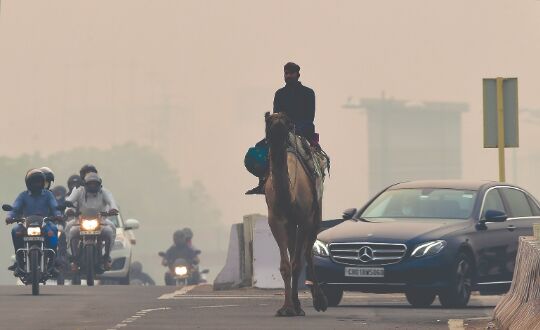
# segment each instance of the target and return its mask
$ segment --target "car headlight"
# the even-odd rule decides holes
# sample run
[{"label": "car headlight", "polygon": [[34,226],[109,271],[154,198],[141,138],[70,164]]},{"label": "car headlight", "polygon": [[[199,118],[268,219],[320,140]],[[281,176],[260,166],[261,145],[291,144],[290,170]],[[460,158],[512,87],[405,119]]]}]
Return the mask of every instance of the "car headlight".
[{"label": "car headlight", "polygon": [[27,230],[27,235],[30,236],[41,236],[41,228],[39,227],[29,227]]},{"label": "car headlight", "polygon": [[99,221],[96,219],[85,219],[81,221],[81,226],[83,230],[90,231],[96,230],[96,227],[97,229],[99,225]]},{"label": "car headlight", "polygon": [[312,249],[313,253],[313,255],[318,256],[324,257],[328,257],[329,255],[328,245],[322,241],[316,240],[314,244]]},{"label": "car headlight", "polygon": [[441,252],[447,244],[446,241],[442,240],[435,240],[437,241],[432,241],[420,244],[414,249],[411,255],[411,256],[415,257],[419,257],[432,256],[437,254]]},{"label": "car headlight", "polygon": [[187,267],[183,266],[179,266],[175,267],[175,274],[179,276],[183,276],[187,274],[188,272],[188,271]]}]

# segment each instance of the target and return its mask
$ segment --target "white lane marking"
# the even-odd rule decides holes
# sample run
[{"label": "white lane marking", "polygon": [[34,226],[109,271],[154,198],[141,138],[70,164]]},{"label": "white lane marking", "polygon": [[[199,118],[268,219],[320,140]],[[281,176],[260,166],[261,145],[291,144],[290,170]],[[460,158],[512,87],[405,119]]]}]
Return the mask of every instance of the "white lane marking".
[{"label": "white lane marking", "polygon": [[156,311],[169,310],[172,308],[168,307],[159,307],[161,308],[147,309],[146,309],[139,311],[134,315],[129,317],[116,325],[112,328],[107,330],[115,330],[128,326],[128,324],[132,323],[138,320],[142,317],[147,315],[148,313]]},{"label": "white lane marking", "polygon": [[449,330],[464,330],[464,320],[462,319],[449,319],[448,322],[448,326]]},{"label": "white lane marking", "polygon": [[185,295],[198,286],[194,285],[191,285],[189,286],[185,286],[178,290],[172,293],[166,294],[164,294],[158,298],[159,300],[166,299],[173,299],[177,296],[180,296]]},{"label": "white lane marking", "polygon": [[234,307],[240,307],[240,305],[213,305],[209,306],[202,306],[192,307],[192,309],[196,309],[209,308],[217,308]]}]

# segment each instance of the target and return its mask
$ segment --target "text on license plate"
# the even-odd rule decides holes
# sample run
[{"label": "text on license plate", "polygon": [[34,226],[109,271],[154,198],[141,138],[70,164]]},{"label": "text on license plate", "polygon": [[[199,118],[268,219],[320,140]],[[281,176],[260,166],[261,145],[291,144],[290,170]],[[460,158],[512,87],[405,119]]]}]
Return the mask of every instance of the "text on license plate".
[{"label": "text on license plate", "polygon": [[345,270],[345,276],[348,277],[384,277],[384,268],[376,267],[346,267]]},{"label": "text on license plate", "polygon": [[80,234],[83,235],[100,235],[101,233],[101,231],[80,231]]}]

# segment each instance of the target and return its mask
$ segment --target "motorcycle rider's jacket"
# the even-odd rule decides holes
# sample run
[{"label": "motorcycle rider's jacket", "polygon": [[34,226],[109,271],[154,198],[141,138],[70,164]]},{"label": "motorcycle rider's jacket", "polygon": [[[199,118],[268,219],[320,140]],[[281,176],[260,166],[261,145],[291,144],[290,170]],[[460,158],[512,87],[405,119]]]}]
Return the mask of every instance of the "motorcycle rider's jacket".
[{"label": "motorcycle rider's jacket", "polygon": [[54,195],[50,191],[43,189],[39,194],[33,194],[29,191],[25,191],[19,194],[12,206],[13,210],[7,215],[11,218],[15,218],[26,217],[32,215],[37,215],[45,217],[52,216],[60,216],[61,212],[57,209],[58,205]]},{"label": "motorcycle rider's jacket", "polygon": [[96,193],[92,193],[87,191],[83,185],[80,188],[74,189],[70,196],[66,197],[66,201],[73,203],[75,207],[79,210],[90,209],[96,209],[101,211],[106,212],[112,209],[118,210],[118,207],[115,201],[111,192],[104,188],[102,188]]},{"label": "motorcycle rider's jacket", "polygon": [[176,245],[172,245],[165,253],[165,258],[170,266],[178,259],[183,259],[192,265],[197,265],[197,252],[193,249],[187,245],[180,246]]}]

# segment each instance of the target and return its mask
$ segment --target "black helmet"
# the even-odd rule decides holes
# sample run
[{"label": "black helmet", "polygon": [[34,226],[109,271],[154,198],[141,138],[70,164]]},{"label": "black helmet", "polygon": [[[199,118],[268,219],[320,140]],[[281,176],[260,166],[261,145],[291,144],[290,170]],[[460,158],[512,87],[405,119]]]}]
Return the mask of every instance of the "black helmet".
[{"label": "black helmet", "polygon": [[184,231],[186,238],[186,240],[191,240],[193,237],[193,231],[188,227],[187,227],[182,230]]},{"label": "black helmet", "polygon": [[75,188],[77,188],[81,186],[82,184],[82,180],[80,176],[76,174],[72,175],[68,178],[67,184],[69,191],[71,191]]},{"label": "black helmet", "polygon": [[33,193],[37,193],[45,188],[45,180],[46,182],[45,174],[39,169],[32,169],[27,172],[27,173],[25,177],[25,182],[28,190]]},{"label": "black helmet", "polygon": [[86,174],[93,172],[94,173],[98,173],[98,172],[95,166],[90,164],[85,164],[87,165],[82,166],[79,173],[81,178],[84,180]]},{"label": "black helmet", "polygon": [[46,182],[45,187],[46,189],[50,189],[55,179],[55,176],[53,172],[50,168],[46,167],[44,167],[40,168],[41,172],[45,175],[45,180]]},{"label": "black helmet", "polygon": [[[96,173],[91,172],[87,174],[86,174],[85,178],[84,178],[86,191],[90,192],[91,193],[98,193],[101,188],[102,184],[102,180],[98,174]],[[94,183],[96,184],[91,184]]]},{"label": "black helmet", "polygon": [[132,263],[130,269],[130,273],[133,275],[137,275],[142,273],[143,267],[141,263],[137,261],[136,261]]},{"label": "black helmet", "polygon": [[63,186],[59,185],[61,186],[55,186],[55,187],[51,189],[51,191],[54,195],[57,200],[62,200],[66,197],[67,193],[67,189]]},{"label": "black helmet", "polygon": [[182,230],[178,230],[174,232],[173,236],[173,240],[174,244],[178,246],[182,246],[186,244],[186,235],[184,231]]}]

